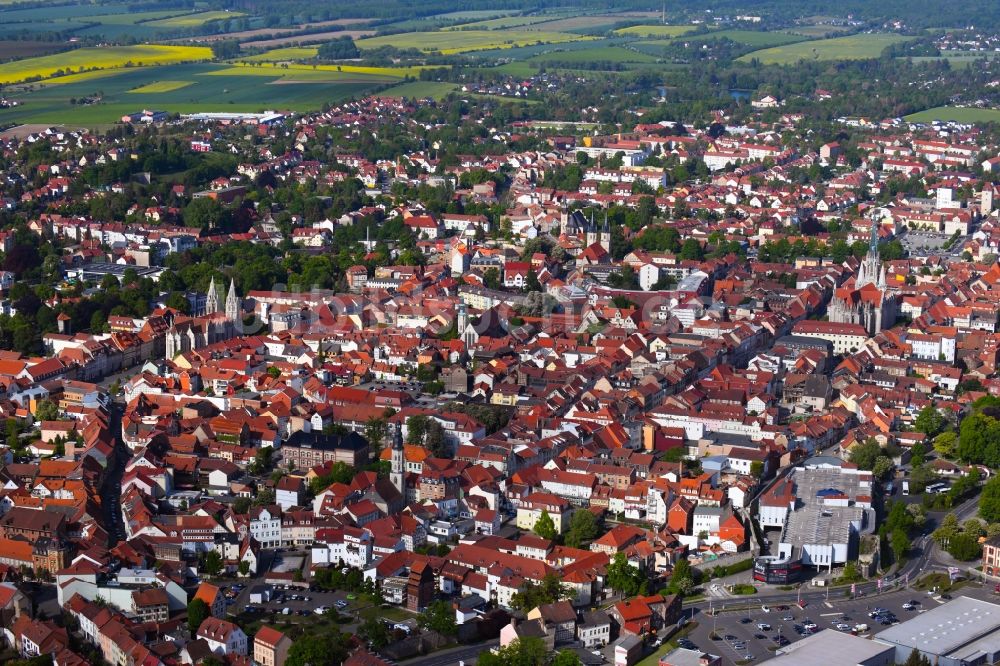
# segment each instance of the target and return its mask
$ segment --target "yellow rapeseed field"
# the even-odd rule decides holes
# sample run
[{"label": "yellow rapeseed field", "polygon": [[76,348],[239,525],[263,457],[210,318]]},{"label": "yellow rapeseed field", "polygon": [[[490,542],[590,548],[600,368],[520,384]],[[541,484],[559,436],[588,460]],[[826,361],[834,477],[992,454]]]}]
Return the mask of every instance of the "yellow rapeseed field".
[{"label": "yellow rapeseed field", "polygon": [[125,67],[130,64],[134,66],[147,65],[161,65],[212,59],[211,49],[207,47],[164,45],[136,45],[128,46],[94,47],[82,48],[67,52],[15,61],[0,65],[0,84],[16,83],[30,79],[36,80],[49,78],[62,73],[77,73]]}]

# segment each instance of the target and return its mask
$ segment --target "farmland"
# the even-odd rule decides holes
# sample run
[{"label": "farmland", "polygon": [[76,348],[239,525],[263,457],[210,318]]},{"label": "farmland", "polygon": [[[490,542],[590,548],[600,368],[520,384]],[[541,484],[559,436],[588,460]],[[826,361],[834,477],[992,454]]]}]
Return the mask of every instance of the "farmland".
[{"label": "farmland", "polygon": [[404,49],[412,48],[427,52],[437,51],[446,54],[460,53],[488,49],[498,49],[540,43],[554,44],[589,39],[583,36],[569,33],[534,31],[520,29],[500,31],[479,30],[457,31],[444,31],[417,33],[405,33],[357,40],[358,49],[365,50],[388,46]]},{"label": "farmland", "polygon": [[729,39],[735,42],[758,48],[766,48],[804,41],[803,36],[790,34],[788,32],[774,31],[768,32],[732,29],[709,33],[705,35],[699,35],[693,38],[704,38]]},{"label": "farmland", "polygon": [[193,81],[175,81],[165,80],[150,83],[133,89],[127,92],[131,94],[144,94],[172,92],[193,84]]},{"label": "farmland", "polygon": [[675,25],[641,25],[618,29],[616,32],[618,35],[658,39],[665,39],[677,37],[688,33],[694,30],[694,26]]},{"label": "farmland", "polygon": [[244,14],[239,12],[217,11],[207,11],[191,14],[189,14],[153,21],[149,25],[162,28],[186,28],[197,27],[214,20],[224,20],[244,16]]},{"label": "farmland", "polygon": [[441,29],[445,31],[463,30],[503,30],[511,28],[516,28],[554,20],[558,16],[552,15],[535,15],[533,16],[514,16],[490,19],[451,26]]},{"label": "farmland", "polygon": [[557,51],[539,55],[529,59],[529,63],[563,62],[568,63],[606,62],[623,63],[652,63],[657,61],[655,57],[618,46],[604,46],[592,48],[569,51]]},{"label": "farmland", "polygon": [[327,80],[341,74],[359,74],[367,76],[394,78],[417,77],[425,69],[440,69],[440,67],[424,66],[398,67],[386,67],[351,65],[304,65],[292,64],[279,66],[273,63],[269,65],[250,65],[238,64],[213,72],[214,75],[266,76],[275,77],[298,77],[304,75],[314,75],[321,80]]},{"label": "farmland", "polygon": [[1000,123],[1000,109],[965,107],[949,107],[945,106],[928,109],[906,116],[905,120],[912,122],[931,122],[935,120],[960,122],[965,123],[982,123],[989,122]]},{"label": "farmland", "polygon": [[864,33],[855,35],[821,40],[801,42],[759,50],[743,56],[738,60],[745,61],[758,60],[764,64],[776,64],[785,65],[794,64],[802,60],[858,60],[878,57],[888,45],[911,39],[900,35],[884,33]]},{"label": "farmland", "polygon": [[97,47],[77,49],[69,52],[27,59],[0,65],[0,84],[6,84],[33,79],[47,78],[62,72],[80,71],[86,69],[109,69],[125,67],[129,65],[157,65],[211,59],[211,50],[205,47],[167,46],[163,45],[138,45],[132,46]]},{"label": "farmland", "polygon": [[[271,109],[315,110],[330,102],[375,90],[400,79],[366,74],[329,71],[304,71],[278,69],[274,71],[249,73],[256,69],[206,63],[172,65],[97,71],[53,80],[77,79],[55,85],[32,85],[35,90],[14,95],[22,104],[16,108],[0,110],[0,125],[29,122],[101,125],[113,123],[123,115],[144,108],[154,108],[181,113],[204,111],[260,111]],[[100,96],[100,104],[74,105],[72,100]],[[169,90],[163,89],[181,83],[188,84]]]},{"label": "farmland", "polygon": [[429,98],[441,99],[458,89],[457,84],[419,81],[400,84],[380,92],[380,96],[386,97]]}]

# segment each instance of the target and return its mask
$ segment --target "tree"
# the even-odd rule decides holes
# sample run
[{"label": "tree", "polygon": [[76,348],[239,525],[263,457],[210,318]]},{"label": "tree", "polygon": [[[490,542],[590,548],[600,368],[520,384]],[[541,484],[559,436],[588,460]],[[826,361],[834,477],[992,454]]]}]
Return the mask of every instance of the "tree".
[{"label": "tree", "polygon": [[685,558],[680,558],[674,565],[668,588],[672,593],[688,594],[694,586],[694,574],[689,561]]},{"label": "tree", "polygon": [[210,616],[210,609],[205,601],[196,598],[189,602],[187,607],[188,627],[191,634],[194,635],[204,620]]},{"label": "tree", "polygon": [[568,649],[559,651],[551,663],[551,666],[581,666],[581,661],[573,651]]},{"label": "tree", "polygon": [[359,628],[358,633],[361,637],[368,641],[373,648],[378,649],[385,647],[391,640],[391,636],[387,627],[383,620],[377,616],[371,616]]},{"label": "tree", "polygon": [[502,285],[500,277],[500,273],[498,269],[494,267],[490,267],[483,273],[483,283],[485,287],[492,289],[500,289]]},{"label": "tree", "polygon": [[42,400],[36,405],[35,416],[36,420],[43,421],[52,421],[58,419],[58,406],[53,401],[47,400]]},{"label": "tree", "polygon": [[238,566],[238,572],[240,576],[245,577],[249,575],[250,571],[250,562],[246,560],[241,560]]},{"label": "tree", "polygon": [[934,451],[943,456],[950,458],[956,456],[958,441],[958,437],[955,432],[949,431],[938,434],[934,440],[933,445]]},{"label": "tree", "polygon": [[418,618],[418,624],[423,628],[436,632],[445,636],[453,636],[457,634],[457,625],[454,610],[449,602],[443,600],[439,600],[431,603]]},{"label": "tree", "polygon": [[366,422],[365,429],[365,437],[376,450],[380,448],[388,433],[388,423],[384,418],[372,417]]},{"label": "tree", "polygon": [[689,238],[684,241],[681,248],[680,255],[680,259],[693,260],[702,260],[704,253],[700,244],[695,238]]},{"label": "tree", "polygon": [[931,666],[929,659],[921,654],[916,648],[913,648],[903,666]]},{"label": "tree", "polygon": [[983,487],[979,500],[979,515],[989,523],[1000,522],[1000,476],[993,476]]},{"label": "tree", "polygon": [[551,540],[555,540],[558,535],[553,520],[546,510],[543,509],[539,517],[534,526],[534,532],[539,536],[545,539]]},{"label": "tree", "polygon": [[864,442],[856,444],[850,449],[849,461],[857,465],[859,469],[869,471],[873,469],[876,460],[881,453],[881,449],[877,441],[873,438],[870,438]]},{"label": "tree", "polygon": [[514,640],[506,646],[498,649],[496,653],[485,651],[479,654],[476,662],[478,666],[544,666],[547,658],[547,648],[541,639],[533,637],[526,637]]},{"label": "tree", "polygon": [[631,565],[623,552],[618,552],[606,568],[606,581],[611,588],[625,596],[633,596],[637,594],[646,582],[646,578],[638,568]]},{"label": "tree", "polygon": [[526,277],[524,290],[527,292],[542,292],[542,287],[538,279],[537,273],[532,268],[528,272]]},{"label": "tree", "polygon": [[209,576],[215,577],[221,572],[223,564],[222,556],[215,550],[211,550],[206,553],[202,565],[202,571]]},{"label": "tree", "polygon": [[919,412],[917,417],[914,422],[914,426],[917,431],[924,433],[931,438],[935,437],[942,432],[947,425],[947,421],[943,415],[937,410],[933,404],[928,404]]},{"label": "tree", "polygon": [[347,659],[347,636],[339,631],[325,631],[321,633],[309,633],[296,639],[290,648],[284,666],[313,666],[338,664]]},{"label": "tree", "polygon": [[968,561],[980,558],[982,550],[977,537],[966,533],[960,533],[950,539],[947,550],[950,555],[956,559],[962,561]]},{"label": "tree", "polygon": [[584,542],[590,541],[597,536],[598,531],[597,522],[592,512],[587,510],[578,510],[573,515],[565,539],[566,545],[575,548],[580,548]]},{"label": "tree", "polygon": [[910,543],[909,537],[904,529],[900,528],[896,528],[891,533],[890,544],[896,563],[902,562],[909,547]]},{"label": "tree", "polygon": [[888,457],[880,454],[876,459],[874,464],[872,467],[872,472],[875,477],[879,479],[884,479],[893,468],[893,461]]}]

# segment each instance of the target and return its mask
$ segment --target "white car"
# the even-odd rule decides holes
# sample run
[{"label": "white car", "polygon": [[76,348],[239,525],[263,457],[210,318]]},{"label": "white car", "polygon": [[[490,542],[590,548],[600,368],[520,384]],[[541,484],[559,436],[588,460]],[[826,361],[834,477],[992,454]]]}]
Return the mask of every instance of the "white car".
[{"label": "white car", "polygon": [[765,632],[767,632],[771,630],[771,625],[767,623],[759,623],[756,625],[758,630]]},{"label": "white car", "polygon": [[839,631],[848,631],[852,628],[851,627],[845,623],[840,622],[836,624],[836,629]]},{"label": "white car", "polygon": [[902,605],[902,609],[909,611],[914,610],[915,606],[908,602]]},{"label": "white car", "polygon": [[761,608],[762,612],[766,613],[770,613],[770,610],[768,606],[764,605],[762,605]]},{"label": "white car", "polygon": [[813,630],[817,628],[817,627],[816,623],[812,622],[813,621],[803,622],[803,628],[809,630]]},{"label": "white car", "polygon": [[315,615],[316,614],[321,615],[326,613],[328,609],[326,606],[320,606],[314,610]]}]

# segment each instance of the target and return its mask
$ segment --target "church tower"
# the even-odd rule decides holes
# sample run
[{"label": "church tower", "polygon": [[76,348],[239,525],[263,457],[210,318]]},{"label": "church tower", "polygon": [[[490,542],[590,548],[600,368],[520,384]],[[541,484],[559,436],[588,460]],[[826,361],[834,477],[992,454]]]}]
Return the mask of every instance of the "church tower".
[{"label": "church tower", "polygon": [[402,437],[402,427],[399,423],[394,426],[392,446],[391,449],[391,461],[390,480],[394,487],[398,490],[405,500],[406,495],[404,481],[405,477],[404,468],[404,449]]},{"label": "church tower", "polygon": [[869,242],[869,249],[859,268],[856,280],[855,288],[859,289],[868,284],[873,284],[881,289],[885,289],[885,274],[880,257],[878,246],[878,221],[873,216]]},{"label": "church tower", "polygon": [[607,214],[606,212],[604,223],[600,233],[599,242],[606,252],[610,253],[611,233]]},{"label": "church tower", "polygon": [[594,222],[593,213],[591,213],[589,224],[586,229],[585,236],[585,246],[588,247],[598,242],[598,237],[597,228]]},{"label": "church tower", "polygon": [[231,284],[226,298],[225,311],[226,319],[239,326],[242,322],[241,305],[239,297],[237,295],[234,280],[231,280]]},{"label": "church tower", "polygon": [[218,295],[213,277],[211,280],[206,297],[206,302],[204,312],[206,315],[221,311]]}]

